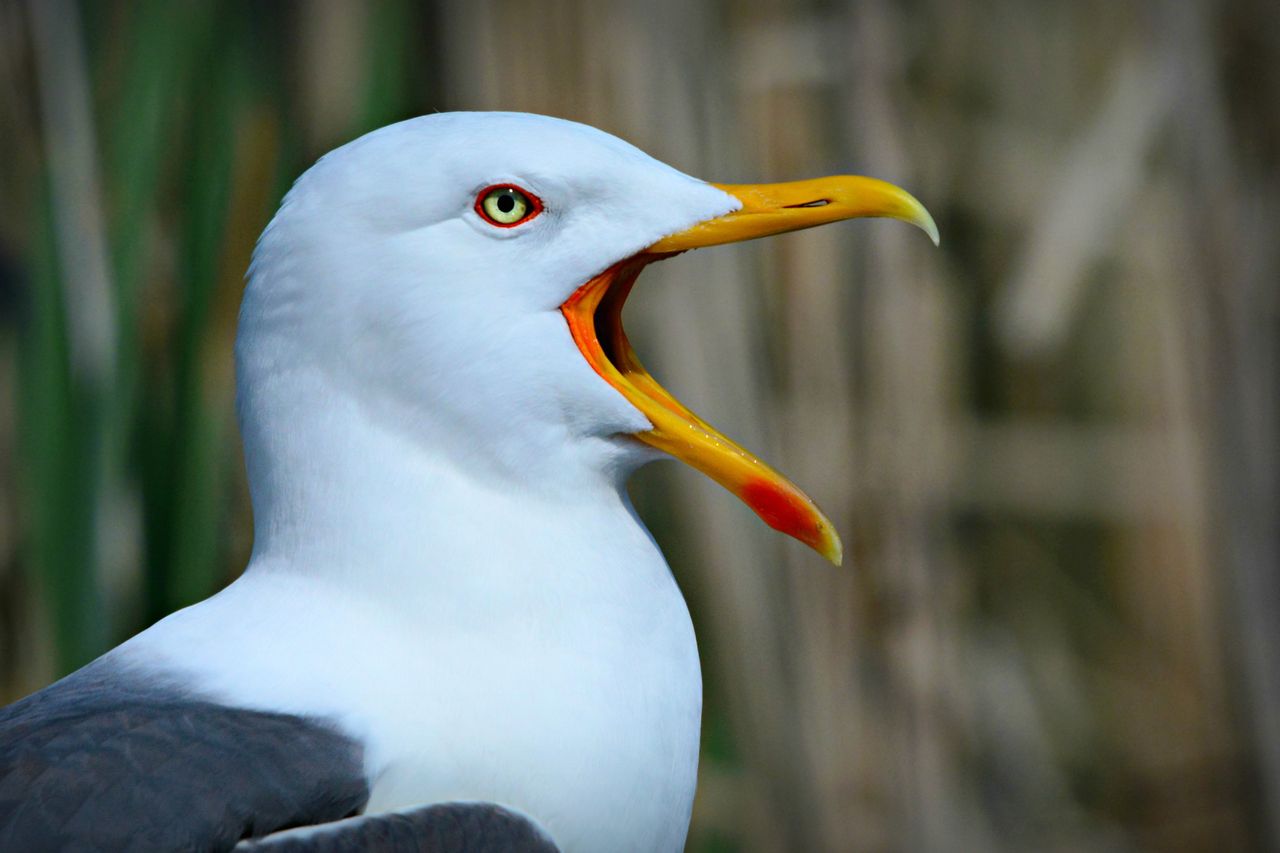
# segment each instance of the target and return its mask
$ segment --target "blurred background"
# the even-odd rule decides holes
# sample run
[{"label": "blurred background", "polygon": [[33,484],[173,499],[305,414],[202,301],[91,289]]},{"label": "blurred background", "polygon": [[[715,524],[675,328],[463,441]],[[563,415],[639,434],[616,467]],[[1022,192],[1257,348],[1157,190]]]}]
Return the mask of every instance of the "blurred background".
[{"label": "blurred background", "polygon": [[850,552],[842,571],[764,527],[733,498],[682,465],[655,465],[636,479],[635,494],[691,602],[707,675],[704,751],[691,850],[1280,850],[1280,538],[1277,521],[1280,245],[1280,22],[1274,1],[772,0],[550,0],[94,2],[0,0],[0,699],[10,701],[72,669],[163,615],[219,589],[242,570],[253,535],[233,410],[232,342],[242,279],[255,240],[292,180],[327,149],[394,120],[438,110],[501,108],[549,113],[601,126],[689,173],[717,181],[775,181],[850,171],[903,184],[936,214],[943,248],[898,222],[864,221],[693,254],[649,270],[627,310],[632,339],[655,373],[695,410],[795,478],[834,518]]}]

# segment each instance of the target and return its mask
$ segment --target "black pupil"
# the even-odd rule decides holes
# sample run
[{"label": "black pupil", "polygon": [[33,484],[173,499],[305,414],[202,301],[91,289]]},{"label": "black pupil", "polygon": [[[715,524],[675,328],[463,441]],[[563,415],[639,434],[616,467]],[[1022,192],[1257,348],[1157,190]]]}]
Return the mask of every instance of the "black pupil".
[{"label": "black pupil", "polygon": [[508,190],[501,193],[496,201],[497,208],[504,213],[509,213],[513,211],[516,205],[516,201],[512,192]]}]

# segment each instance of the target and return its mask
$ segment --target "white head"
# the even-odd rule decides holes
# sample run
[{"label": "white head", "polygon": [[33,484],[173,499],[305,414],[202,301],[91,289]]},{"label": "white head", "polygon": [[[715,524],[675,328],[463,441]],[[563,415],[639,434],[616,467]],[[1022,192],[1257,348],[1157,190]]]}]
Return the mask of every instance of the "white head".
[{"label": "white head", "polygon": [[[832,179],[788,185],[722,188],[684,175],[606,133],[568,121],[515,113],[453,113],[418,118],[380,129],[328,154],[298,180],[259,242],[244,299],[236,351],[241,422],[257,511],[291,486],[295,469],[319,466],[349,420],[330,419],[331,411],[358,409],[365,419],[480,477],[511,478],[529,491],[570,487],[589,477],[615,479],[653,451],[630,437],[660,434],[672,411],[652,389],[642,392],[624,384],[643,372],[626,364],[625,337],[606,353],[626,377],[616,378],[589,362],[593,347],[572,335],[563,306],[587,283],[626,258],[654,260],[670,252],[861,215],[894,215],[921,223],[922,208],[899,190],[892,199],[867,179]],[[729,455],[715,465],[655,440],[650,443],[692,462],[738,492],[772,472]],[[532,206],[529,215],[511,227],[486,217],[481,199],[493,186],[517,187]],[[747,498],[772,524],[779,507]],[[850,180],[859,180],[857,205],[841,196]],[[319,433],[329,445],[308,446]]]},{"label": "white head", "polygon": [[[607,464],[611,437],[648,428],[646,419],[592,371],[573,342],[559,308],[580,285],[620,258],[633,255],[666,235],[740,206],[724,192],[678,172],[616,138],[580,124],[538,116],[504,113],[454,113],[413,119],[373,132],[328,154],[298,180],[260,241],[245,292],[237,350],[243,429],[251,434],[273,402],[254,393],[272,373],[308,368],[324,377],[332,392],[356,398],[381,418],[464,465],[506,475],[546,478],[544,465],[567,467]],[[522,188],[542,203],[542,213],[515,227],[495,226],[477,210],[477,196],[488,187],[507,184]]]}]

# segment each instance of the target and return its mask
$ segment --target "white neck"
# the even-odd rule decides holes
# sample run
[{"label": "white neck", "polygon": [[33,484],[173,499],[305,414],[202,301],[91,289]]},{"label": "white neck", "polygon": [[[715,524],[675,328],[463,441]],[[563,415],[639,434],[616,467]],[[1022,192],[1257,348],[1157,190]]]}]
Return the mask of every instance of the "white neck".
[{"label": "white neck", "polygon": [[650,452],[629,439],[558,439],[570,452],[532,454],[527,467],[516,469],[473,439],[463,437],[463,447],[437,441],[431,427],[334,391],[322,372],[299,369],[255,379],[253,397],[241,396],[241,420],[255,516],[255,544],[249,570],[279,569],[352,581],[365,589],[386,584],[398,592],[447,584],[449,597],[468,587],[492,591],[511,588],[513,576],[538,571],[537,566],[563,567],[565,558],[577,552],[579,543],[631,541],[647,549],[653,544],[632,511],[624,491],[625,478]]}]

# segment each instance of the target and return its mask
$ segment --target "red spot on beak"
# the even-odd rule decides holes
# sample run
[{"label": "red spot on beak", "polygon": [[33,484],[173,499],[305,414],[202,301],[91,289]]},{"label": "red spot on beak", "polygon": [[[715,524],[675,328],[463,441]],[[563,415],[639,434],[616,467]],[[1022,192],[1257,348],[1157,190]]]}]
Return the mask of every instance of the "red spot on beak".
[{"label": "red spot on beak", "polygon": [[764,480],[752,480],[742,488],[741,497],[771,528],[795,537],[811,547],[820,549],[821,538],[820,529],[811,507],[803,497]]}]

